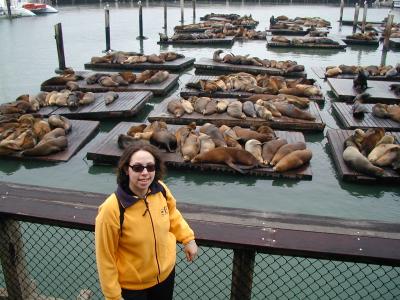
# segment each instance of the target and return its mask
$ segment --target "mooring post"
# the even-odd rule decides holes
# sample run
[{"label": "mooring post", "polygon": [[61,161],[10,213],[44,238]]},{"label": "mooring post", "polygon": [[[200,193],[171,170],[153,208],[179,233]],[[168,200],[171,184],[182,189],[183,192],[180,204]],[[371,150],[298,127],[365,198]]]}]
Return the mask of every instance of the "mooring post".
[{"label": "mooring post", "polygon": [[181,16],[181,23],[183,26],[184,22],[184,0],[180,0]]},{"label": "mooring post", "polygon": [[64,50],[63,41],[62,27],[61,23],[59,23],[55,25],[55,35],[57,50],[59,64],[59,68],[54,72],[59,73],[66,69],[65,60]]},{"label": "mooring post", "polygon": [[6,0],[7,10],[9,18],[10,19],[12,19],[11,6],[10,0]]},{"label": "mooring post", "polygon": [[147,39],[143,34],[143,14],[142,7],[142,3],[140,0],[138,1],[139,9],[139,37],[138,35],[137,40]]},{"label": "mooring post", "polygon": [[366,1],[364,1],[363,17],[362,23],[362,27],[361,32],[364,33],[365,31],[366,20],[367,16],[368,2]]},{"label": "mooring post", "polygon": [[339,22],[341,26],[342,24],[343,17],[344,5],[344,0],[341,0],[340,7],[340,15]]},{"label": "mooring post", "polygon": [[255,251],[246,250],[238,249],[234,249],[234,253],[232,273],[231,294],[230,300],[250,300],[251,298],[252,283],[253,279],[255,256]]},{"label": "mooring post", "polygon": [[394,15],[393,15],[390,11],[387,19],[386,27],[384,33],[384,39],[383,50],[387,50],[386,51],[389,49],[389,45],[391,32]]},{"label": "mooring post", "polygon": [[14,220],[6,219],[2,219],[0,222],[0,257],[3,273],[8,295],[8,299],[35,299],[39,298],[37,292],[35,284],[30,278],[25,257],[25,254],[23,250],[23,241],[19,222]]},{"label": "mooring post", "polygon": [[358,22],[359,10],[359,5],[358,2],[355,6],[355,10],[353,24],[353,35],[356,31]]},{"label": "mooring post", "polygon": [[383,49],[382,52],[381,61],[380,66],[382,66],[382,67],[386,65],[386,61],[387,53],[388,52],[387,49]]},{"label": "mooring post", "polygon": [[167,1],[164,1],[164,28],[163,26],[165,33],[166,36],[167,34]]},{"label": "mooring post", "polygon": [[105,13],[105,29],[106,45],[106,49],[102,52],[107,52],[111,50],[110,43],[110,27],[109,10],[109,4],[108,4],[104,7]]},{"label": "mooring post", "polygon": [[192,0],[193,14],[193,24],[195,24],[196,16],[196,0]]}]

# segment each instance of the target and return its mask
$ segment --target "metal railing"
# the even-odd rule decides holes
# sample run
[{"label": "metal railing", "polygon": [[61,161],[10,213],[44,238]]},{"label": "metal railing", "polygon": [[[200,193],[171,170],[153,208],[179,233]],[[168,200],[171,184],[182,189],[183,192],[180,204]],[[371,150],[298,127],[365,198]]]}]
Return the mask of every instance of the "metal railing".
[{"label": "metal railing", "polygon": [[[174,299],[400,299],[400,261],[397,253],[399,248],[389,250],[386,248],[398,246],[397,234],[397,224],[384,226],[392,229],[383,233],[375,245],[373,241],[364,242],[364,253],[346,254],[344,250],[332,249],[328,251],[317,250],[322,240],[325,245],[338,234],[324,233],[322,238],[313,240],[314,246],[307,251],[298,249],[297,246],[286,247],[282,236],[276,235],[278,229],[260,230],[269,232],[271,239],[261,238],[264,244],[249,242],[225,228],[220,229],[230,236],[222,236],[215,230],[210,230],[212,222],[205,220],[187,219],[198,234],[197,240],[200,247],[199,257],[192,263],[186,262],[181,245],[177,245],[178,256],[177,261]],[[0,299],[102,299],[96,267],[94,248],[93,218],[89,216],[89,221],[84,224],[75,213],[70,221],[66,222],[61,216],[71,203],[61,203],[57,198],[65,196],[65,191],[50,191],[0,183],[0,255],[2,267],[0,274]],[[31,194],[27,199],[35,204],[36,192],[40,194],[41,204],[41,210],[20,206],[25,189],[29,189]],[[248,234],[250,224],[242,225],[238,224],[234,232]],[[93,195],[81,193],[82,203],[90,203]],[[379,245],[377,251],[384,256],[367,254],[368,249],[372,251],[374,246]],[[183,206],[183,214],[193,217],[192,211]],[[51,216],[45,211],[51,202]],[[297,224],[297,235],[301,235],[301,225]],[[385,244],[386,237],[392,242],[397,244]],[[233,222],[236,211],[232,209],[231,216]],[[192,209],[197,211],[206,208],[198,206]],[[346,248],[352,248],[351,243],[346,243]],[[74,194],[66,194],[70,198],[74,199]],[[96,212],[96,208],[93,204],[93,216]],[[224,227],[223,223],[217,223],[218,227]],[[47,214],[45,218],[39,214]],[[13,203],[12,209],[8,202]],[[221,210],[218,215],[224,215]],[[280,247],[273,246],[280,243]]]}]

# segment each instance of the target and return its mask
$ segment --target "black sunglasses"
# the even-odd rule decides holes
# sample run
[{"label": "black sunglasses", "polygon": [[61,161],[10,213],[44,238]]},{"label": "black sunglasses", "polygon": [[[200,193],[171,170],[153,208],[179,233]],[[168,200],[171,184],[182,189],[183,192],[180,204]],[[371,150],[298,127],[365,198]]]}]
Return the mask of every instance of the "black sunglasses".
[{"label": "black sunglasses", "polygon": [[145,169],[149,172],[154,172],[156,168],[155,165],[156,164],[149,164],[145,166],[140,164],[136,164],[132,165],[129,165],[129,166],[134,172],[139,173],[143,172],[144,168]]}]

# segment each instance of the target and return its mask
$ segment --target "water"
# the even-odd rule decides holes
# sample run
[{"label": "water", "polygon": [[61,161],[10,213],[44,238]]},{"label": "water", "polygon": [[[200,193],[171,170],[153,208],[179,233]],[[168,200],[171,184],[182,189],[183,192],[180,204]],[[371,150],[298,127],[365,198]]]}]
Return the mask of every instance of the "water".
[{"label": "water", "polygon": [[[305,134],[307,145],[313,152],[311,164],[313,175],[312,181],[291,180],[208,173],[170,169],[166,181],[179,201],[207,205],[255,209],[274,212],[297,213],[356,219],[365,219],[398,222],[400,215],[399,195],[400,189],[397,185],[370,185],[342,182],[338,177],[327,143],[326,130],[330,128],[339,128],[339,124],[332,116],[331,102],[328,98],[321,111],[323,121],[328,125],[323,133]],[[0,103],[11,101],[21,94],[38,92],[40,83],[52,76],[58,65],[54,32],[54,24],[62,22],[66,65],[77,70],[83,70],[83,64],[90,61],[90,57],[100,55],[105,48],[104,19],[104,3],[92,4],[68,5],[58,6],[59,13],[44,16],[0,21]],[[105,193],[111,193],[115,188],[115,172],[112,166],[95,166],[85,158],[90,142],[67,163],[51,163],[0,159],[0,180],[37,185]],[[159,32],[163,32],[163,7],[156,3],[143,3],[144,35],[149,38],[141,43],[135,38],[139,35],[138,20],[138,7],[136,2],[121,3],[113,2],[110,6],[111,47],[117,50],[142,51],[146,54],[169,50],[178,52],[191,57],[211,57],[216,48],[170,46],[160,46],[156,44]],[[348,47],[346,51],[267,50],[265,41],[235,42],[230,51],[235,54],[248,54],[262,58],[282,60],[291,59],[305,65],[309,77],[316,78],[310,67],[343,64],[380,65],[382,57],[381,46],[377,49],[366,47]],[[333,27],[331,33],[351,34],[352,27],[338,27],[339,9],[338,4],[333,5],[260,3],[198,2],[196,13],[197,18],[211,12],[224,13],[252,14],[253,18],[260,21],[258,30],[264,29],[268,24],[270,16],[286,15],[290,17],[303,16],[318,16],[331,21]],[[180,13],[179,2],[168,3],[168,34],[172,33],[173,27],[180,24]],[[389,9],[375,9],[369,8],[367,20],[380,21],[388,14]],[[154,98],[141,114],[130,121],[143,122],[156,103],[161,102],[164,98]],[[99,142],[118,121],[107,121],[101,123],[101,130],[94,140]],[[389,50],[385,63],[394,65],[399,62],[400,54]],[[185,24],[193,22],[191,1],[185,7]],[[182,73],[179,81],[181,88],[194,72],[193,68]],[[343,19],[352,19],[355,10],[346,6]],[[400,15],[398,10],[394,10],[395,22],[399,22]],[[319,79],[322,89],[327,90],[326,84]],[[179,88],[171,93],[178,94]]]}]

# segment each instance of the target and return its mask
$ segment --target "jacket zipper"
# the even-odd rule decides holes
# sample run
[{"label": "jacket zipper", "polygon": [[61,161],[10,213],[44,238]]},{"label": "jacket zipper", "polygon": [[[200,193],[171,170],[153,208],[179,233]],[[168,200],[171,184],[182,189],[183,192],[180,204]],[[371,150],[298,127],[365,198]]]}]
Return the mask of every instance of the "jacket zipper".
[{"label": "jacket zipper", "polygon": [[143,199],[145,203],[146,207],[146,209],[143,215],[144,217],[148,211],[150,218],[153,232],[155,249],[156,260],[158,269],[157,283],[160,283],[159,277],[161,273],[160,271],[160,267],[158,258],[157,249],[157,242],[155,233],[154,224],[152,218],[152,216],[150,212],[147,200],[147,194],[146,197]]}]

